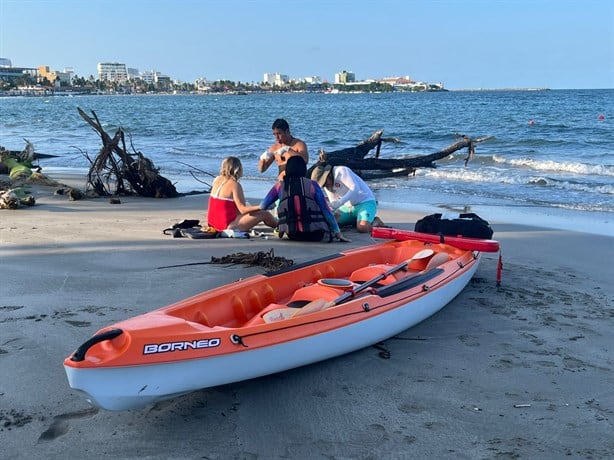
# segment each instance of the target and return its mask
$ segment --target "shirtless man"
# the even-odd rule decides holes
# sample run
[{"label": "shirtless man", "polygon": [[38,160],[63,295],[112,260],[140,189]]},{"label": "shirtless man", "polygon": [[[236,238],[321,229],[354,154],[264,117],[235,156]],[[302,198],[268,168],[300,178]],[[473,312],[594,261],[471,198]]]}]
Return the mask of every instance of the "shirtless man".
[{"label": "shirtless man", "polygon": [[284,175],[287,159],[293,156],[301,156],[307,165],[308,161],[308,150],[305,142],[291,135],[289,125],[285,119],[276,119],[272,126],[272,131],[277,142],[267,149],[261,156],[258,163],[258,168],[261,173],[265,172],[274,162],[277,162],[279,172],[278,179],[282,179]]}]

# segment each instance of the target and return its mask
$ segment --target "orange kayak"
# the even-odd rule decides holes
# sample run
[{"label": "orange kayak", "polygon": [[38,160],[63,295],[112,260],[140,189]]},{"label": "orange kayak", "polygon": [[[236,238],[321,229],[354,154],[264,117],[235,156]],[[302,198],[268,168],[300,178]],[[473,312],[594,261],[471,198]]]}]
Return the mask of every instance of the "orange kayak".
[{"label": "orange kayak", "polygon": [[447,304],[466,286],[478,267],[481,250],[474,248],[459,248],[446,243],[420,241],[419,235],[413,239],[391,240],[345,251],[275,272],[250,277],[199,294],[163,308],[125,320],[100,330],[63,361],[70,387],[80,391],[91,404],[110,410],[134,409],[196,390],[271,374],[337,356],[372,345],[397,334],[433,315]]}]

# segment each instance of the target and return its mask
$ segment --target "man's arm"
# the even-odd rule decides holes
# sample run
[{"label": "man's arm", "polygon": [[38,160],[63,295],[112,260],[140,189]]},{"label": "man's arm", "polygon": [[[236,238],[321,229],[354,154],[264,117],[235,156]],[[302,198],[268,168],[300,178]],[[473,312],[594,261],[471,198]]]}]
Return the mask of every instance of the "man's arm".
[{"label": "man's arm", "polygon": [[[270,166],[275,160],[275,156],[271,153],[267,151],[265,151],[261,156],[258,163],[258,169],[260,173],[264,173]],[[266,154],[270,154],[270,156],[268,155]]]},{"label": "man's arm", "polygon": [[304,160],[307,165],[309,161],[309,158],[307,146],[304,141],[298,140],[297,141],[290,149],[295,155],[297,154],[301,156]]},{"label": "man's arm", "polygon": [[357,185],[353,179],[350,174],[347,173],[348,169],[345,167],[336,167],[333,169],[334,175],[334,181],[341,183],[348,189],[346,193],[341,197],[336,200],[331,200],[330,204],[332,209],[336,210],[344,204],[352,199],[357,189]]},{"label": "man's arm", "polygon": [[261,173],[265,172],[277,159],[290,150],[290,147],[286,146],[273,150],[278,144],[272,146],[261,155],[258,164],[258,168]]}]

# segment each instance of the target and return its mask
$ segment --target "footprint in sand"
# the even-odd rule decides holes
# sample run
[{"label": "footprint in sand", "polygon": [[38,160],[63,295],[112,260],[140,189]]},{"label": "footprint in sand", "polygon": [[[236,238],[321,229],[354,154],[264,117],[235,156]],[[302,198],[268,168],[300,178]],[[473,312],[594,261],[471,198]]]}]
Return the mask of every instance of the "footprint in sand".
[{"label": "footprint in sand", "polygon": [[480,345],[479,340],[477,337],[465,334],[458,336],[459,341],[460,341],[465,345],[471,347],[479,347]]},{"label": "footprint in sand", "polygon": [[91,323],[87,321],[80,321],[70,320],[66,320],[65,322],[73,326],[78,327],[87,327],[91,326]]},{"label": "footprint in sand", "polygon": [[89,408],[84,410],[54,416],[54,420],[48,429],[40,435],[38,441],[51,441],[67,433],[70,429],[69,420],[90,417],[96,415],[100,411],[96,408]]}]

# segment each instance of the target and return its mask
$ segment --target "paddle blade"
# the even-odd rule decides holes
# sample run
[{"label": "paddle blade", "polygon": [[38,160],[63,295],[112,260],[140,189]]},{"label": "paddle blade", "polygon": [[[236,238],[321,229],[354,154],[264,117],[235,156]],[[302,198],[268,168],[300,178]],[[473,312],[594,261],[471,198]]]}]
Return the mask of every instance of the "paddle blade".
[{"label": "paddle blade", "polygon": [[266,323],[269,323],[287,319],[293,317],[296,312],[297,308],[281,308],[272,310],[263,315],[263,318]]},{"label": "paddle blade", "polygon": [[312,301],[296,311],[292,317],[301,316],[307,314],[312,313],[326,309],[335,304],[324,299],[317,299]]},{"label": "paddle blade", "polygon": [[425,268],[425,271],[430,270],[428,269],[434,268],[448,261],[449,257],[450,256],[446,253],[442,252],[435,254],[428,263]]},{"label": "paddle blade", "polygon": [[427,258],[434,254],[434,250],[430,249],[424,249],[420,251],[419,251],[411,257],[408,262],[409,263],[414,260],[418,260]]}]

